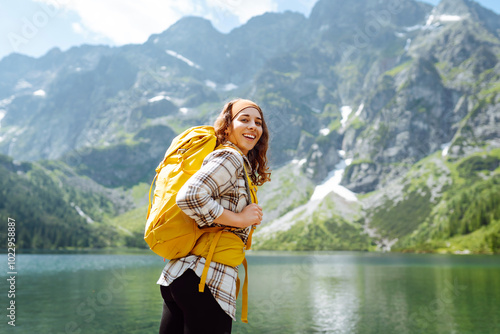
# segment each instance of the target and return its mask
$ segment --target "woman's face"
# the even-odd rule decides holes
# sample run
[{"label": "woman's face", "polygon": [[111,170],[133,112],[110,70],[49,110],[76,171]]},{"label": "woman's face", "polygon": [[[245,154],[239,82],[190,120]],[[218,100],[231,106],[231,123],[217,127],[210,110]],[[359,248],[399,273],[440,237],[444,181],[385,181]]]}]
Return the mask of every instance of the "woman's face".
[{"label": "woman's face", "polygon": [[246,108],[240,112],[232,122],[228,130],[228,140],[237,146],[241,150],[243,154],[247,155],[250,150],[252,150],[259,140],[262,134],[263,130],[262,126],[263,122],[259,111],[254,108]]}]

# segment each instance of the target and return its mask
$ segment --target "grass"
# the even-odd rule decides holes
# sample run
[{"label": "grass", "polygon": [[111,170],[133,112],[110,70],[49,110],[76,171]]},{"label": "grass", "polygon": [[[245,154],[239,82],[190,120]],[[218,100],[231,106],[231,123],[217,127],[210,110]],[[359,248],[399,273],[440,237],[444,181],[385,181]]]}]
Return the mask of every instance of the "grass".
[{"label": "grass", "polygon": [[[366,125],[367,124],[358,118],[360,117],[357,117],[353,118],[349,125],[351,127],[355,129],[356,130],[358,130],[365,127]],[[339,123],[340,125],[340,122]]]},{"label": "grass", "polygon": [[387,201],[385,205],[377,209],[371,219],[370,226],[374,227],[385,236],[392,238],[400,238],[412,232],[421,224],[422,224],[431,212],[430,191],[427,189],[422,193],[415,191],[405,194],[404,200],[394,203],[391,201]]},{"label": "grass", "polygon": [[480,92],[481,95],[486,96],[493,94],[496,95],[500,93],[500,82],[495,82],[491,84],[490,84],[488,88],[485,89]]},{"label": "grass", "polygon": [[459,175],[463,178],[469,178],[472,176],[477,176],[478,171],[493,171],[500,166],[500,159],[496,157],[484,154],[480,156],[479,155],[475,155],[468,157],[458,164],[457,168]]},{"label": "grass", "polygon": [[[263,186],[259,188],[259,193],[264,193],[268,194],[272,192],[271,196],[267,196],[261,205],[265,211],[270,211],[278,209],[286,203],[287,208],[283,208],[281,215],[307,202],[314,189],[312,186],[307,185],[305,189],[297,190],[298,184],[302,184],[299,179],[305,176],[301,173],[294,172],[294,166],[289,164],[277,170],[272,172],[272,182],[264,184]],[[284,199],[289,199],[293,198],[292,202],[288,201],[284,202]],[[277,184],[279,184],[279,189],[272,186]]]},{"label": "grass", "polygon": [[[149,194],[149,190],[151,185],[147,183],[142,182],[138,184],[133,186],[130,190],[131,195],[134,201],[134,203],[138,204],[142,204],[142,203],[145,199],[147,200],[146,196]],[[153,194],[154,188],[153,186],[152,194]]]},{"label": "grass", "polygon": [[[465,184],[469,175],[466,170],[473,168],[475,164],[477,171],[482,169],[477,169],[480,165],[489,166],[488,161],[500,160],[500,148],[496,148],[488,151],[477,152],[468,156],[457,161],[452,162],[448,160],[444,160],[444,162],[450,171],[453,181],[454,185],[458,188]],[[498,171],[500,167],[493,170],[494,172]],[[483,162],[477,160],[487,160]],[[491,168],[487,168],[487,170],[492,170]]]},{"label": "grass", "polygon": [[488,226],[484,226],[477,230],[469,234],[465,235],[456,236],[447,240],[440,245],[438,244],[435,251],[438,253],[457,253],[470,252],[476,254],[489,254],[500,253],[500,221],[496,221]]},{"label": "grass", "polygon": [[428,239],[421,243],[407,245],[402,247],[397,245],[392,249],[396,251],[406,252],[427,253],[454,254],[500,254],[500,221],[496,221],[488,226],[484,226],[474,232],[464,235],[455,236],[451,238],[440,238]]},{"label": "grass", "polygon": [[353,222],[348,222],[343,218],[334,214],[335,210],[335,204],[332,199],[327,197],[319,210],[315,211],[312,215],[301,219],[297,217],[297,222],[287,231],[277,232],[267,239],[256,240],[255,249],[264,250],[310,251],[331,250],[359,250],[366,251],[372,248],[371,240],[369,236],[363,233],[363,229],[361,225]]},{"label": "grass", "polygon": [[145,225],[148,205],[144,205],[133,209],[111,219],[108,223],[112,226],[114,226],[123,231],[123,229],[132,233],[139,232],[143,233]]},{"label": "grass", "polygon": [[384,75],[388,75],[392,77],[396,76],[398,74],[404,70],[410,67],[413,61],[411,60],[397,66],[392,69],[385,72]]}]

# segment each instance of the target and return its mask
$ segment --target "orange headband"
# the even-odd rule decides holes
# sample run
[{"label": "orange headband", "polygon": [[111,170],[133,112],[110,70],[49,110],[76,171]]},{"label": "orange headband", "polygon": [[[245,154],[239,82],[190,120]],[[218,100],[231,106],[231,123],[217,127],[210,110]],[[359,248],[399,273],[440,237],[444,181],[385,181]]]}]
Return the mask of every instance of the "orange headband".
[{"label": "orange headband", "polygon": [[261,112],[261,110],[259,106],[253,102],[249,100],[243,99],[238,99],[232,106],[231,113],[232,111],[232,116],[231,120],[232,120],[242,111],[247,108],[254,108]]}]

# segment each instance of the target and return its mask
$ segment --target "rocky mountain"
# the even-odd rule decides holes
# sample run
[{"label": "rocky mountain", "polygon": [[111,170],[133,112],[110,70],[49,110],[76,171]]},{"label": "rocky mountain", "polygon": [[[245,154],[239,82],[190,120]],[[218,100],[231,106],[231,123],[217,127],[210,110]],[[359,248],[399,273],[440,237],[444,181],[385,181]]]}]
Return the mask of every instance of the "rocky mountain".
[{"label": "rocky mountain", "polygon": [[[127,189],[140,189],[152,179],[155,167],[173,136],[192,125],[211,124],[226,100],[239,96],[255,99],[264,109],[272,137],[270,154],[274,180],[260,189],[260,198],[265,210],[266,221],[256,239],[257,247],[269,249],[379,249],[494,252],[499,250],[498,178],[500,155],[500,17],[471,0],[443,0],[435,7],[413,0],[386,1],[372,0],[319,0],[308,17],[292,12],[263,14],[227,34],[219,33],[208,20],[186,16],[164,32],[151,36],[145,44],[119,47],[81,46],[64,52],[54,49],[38,60],[13,53],[0,61],[0,153],[35,165],[47,159],[108,190],[119,191],[131,204],[121,220],[130,234],[140,236],[143,222],[135,213],[144,212],[142,201],[134,201]],[[119,209],[100,217],[107,229],[119,228],[112,216],[121,214]],[[457,213],[467,207],[475,207],[463,215],[445,215],[446,208]],[[482,205],[470,193],[483,197]]]}]

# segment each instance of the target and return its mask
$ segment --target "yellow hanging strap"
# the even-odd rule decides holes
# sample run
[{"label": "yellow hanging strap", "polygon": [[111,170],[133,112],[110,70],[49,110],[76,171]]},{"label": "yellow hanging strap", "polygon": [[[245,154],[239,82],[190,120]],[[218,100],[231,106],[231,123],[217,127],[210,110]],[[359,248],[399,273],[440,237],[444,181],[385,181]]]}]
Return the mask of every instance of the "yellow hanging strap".
[{"label": "yellow hanging strap", "polygon": [[236,278],[236,299],[238,298],[240,286],[240,280],[238,276]]},{"label": "yellow hanging strap", "polygon": [[243,265],[245,270],[245,275],[242,294],[242,309],[241,318],[242,322],[247,323],[248,323],[248,273],[246,257],[243,261]]},{"label": "yellow hanging strap", "polygon": [[245,245],[245,250],[250,250],[251,248],[252,239],[252,235],[256,227],[254,226],[252,226],[248,236],[246,246]]},{"label": "yellow hanging strap", "polygon": [[219,239],[222,234],[223,230],[219,230],[215,235],[210,247],[209,252],[207,256],[205,265],[202,274],[199,285],[199,292],[204,292],[205,283],[212,258]]}]

